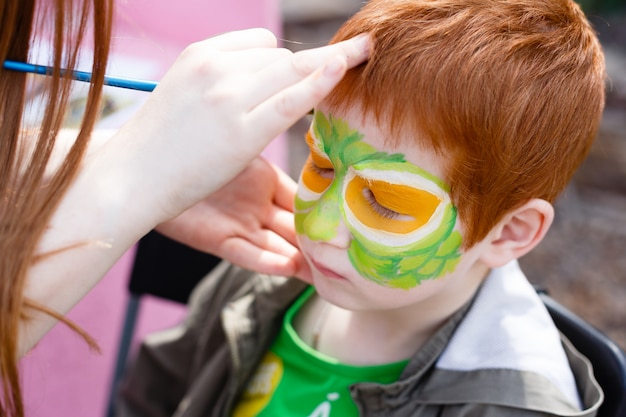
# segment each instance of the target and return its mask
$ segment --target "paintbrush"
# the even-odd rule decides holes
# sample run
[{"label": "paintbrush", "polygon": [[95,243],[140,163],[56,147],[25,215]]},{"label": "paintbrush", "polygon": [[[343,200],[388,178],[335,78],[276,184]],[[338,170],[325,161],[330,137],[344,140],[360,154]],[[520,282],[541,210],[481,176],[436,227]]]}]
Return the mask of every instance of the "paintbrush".
[{"label": "paintbrush", "polygon": [[[109,86],[142,91],[150,92],[154,90],[158,83],[154,81],[108,76],[104,76],[104,84]],[[52,75],[54,70],[52,67],[7,60],[3,63],[3,68],[8,70],[45,75]],[[72,79],[84,82],[91,82],[92,73],[81,71],[71,71],[70,75]],[[62,68],[61,75],[68,71]]]}]

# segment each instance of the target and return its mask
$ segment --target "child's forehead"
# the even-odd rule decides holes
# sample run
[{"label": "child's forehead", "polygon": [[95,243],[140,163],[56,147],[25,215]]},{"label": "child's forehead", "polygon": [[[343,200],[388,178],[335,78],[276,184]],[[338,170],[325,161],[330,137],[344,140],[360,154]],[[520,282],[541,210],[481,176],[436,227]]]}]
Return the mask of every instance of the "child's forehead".
[{"label": "child's forehead", "polygon": [[[403,155],[407,161],[444,180],[445,168],[448,162],[447,156],[434,151],[427,140],[421,139],[420,135],[408,127],[394,130],[393,135],[391,129],[383,123],[378,123],[375,117],[362,112],[359,108],[355,107],[345,110],[330,109],[322,104],[315,109],[315,113],[320,112],[329,120],[336,125],[342,124],[347,126],[350,132],[357,132],[362,135],[361,140],[372,146],[378,151],[394,154],[398,153]],[[313,117],[310,132],[313,140],[323,147],[333,146],[333,142],[324,136],[321,129],[316,125],[316,118]],[[346,138],[337,137],[339,143]]]}]

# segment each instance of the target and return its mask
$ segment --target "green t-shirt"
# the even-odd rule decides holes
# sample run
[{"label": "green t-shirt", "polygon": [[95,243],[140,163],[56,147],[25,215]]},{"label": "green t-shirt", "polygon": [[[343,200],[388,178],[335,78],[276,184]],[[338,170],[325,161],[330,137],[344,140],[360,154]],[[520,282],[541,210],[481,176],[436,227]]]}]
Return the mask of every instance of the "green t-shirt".
[{"label": "green t-shirt", "polygon": [[333,358],[320,353],[303,342],[292,326],[293,318],[315,290],[312,286],[304,292],[288,310],[284,318],[282,329],[271,347],[262,360],[234,412],[232,417],[263,417],[270,416],[325,417],[336,416],[343,417],[358,416],[358,411],[350,395],[349,387],[356,382],[369,382],[385,384],[397,381],[408,361],[404,361],[372,366],[354,366],[343,364]]}]

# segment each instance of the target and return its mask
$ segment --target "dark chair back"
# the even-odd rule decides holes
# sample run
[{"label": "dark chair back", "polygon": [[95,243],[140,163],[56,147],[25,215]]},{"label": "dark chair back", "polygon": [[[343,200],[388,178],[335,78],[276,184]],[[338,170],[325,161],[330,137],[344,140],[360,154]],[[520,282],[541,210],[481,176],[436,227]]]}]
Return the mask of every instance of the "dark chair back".
[{"label": "dark chair back", "polygon": [[620,347],[603,333],[549,296],[545,291],[538,291],[551,316],[557,327],[572,343],[578,350],[590,360],[594,369],[594,374],[605,395],[605,399],[596,417],[626,417],[626,354]]},{"label": "dark chair back", "polygon": [[220,262],[220,258],[192,249],[168,238],[153,231],[141,239],[138,245],[128,285],[130,295],[127,306],[119,344],[114,373],[110,386],[109,399],[106,412],[106,417],[112,417],[115,413],[115,403],[119,383],[126,369],[128,355],[133,338],[135,326],[139,310],[141,297],[146,294],[179,303],[186,304],[192,291],[198,282]]},{"label": "dark chair back", "polygon": [[197,251],[153,231],[140,240],[137,249],[130,278],[128,283],[128,287],[131,294],[140,295],[148,294],[164,299],[186,304],[190,294],[198,282],[222,260],[210,254]]}]

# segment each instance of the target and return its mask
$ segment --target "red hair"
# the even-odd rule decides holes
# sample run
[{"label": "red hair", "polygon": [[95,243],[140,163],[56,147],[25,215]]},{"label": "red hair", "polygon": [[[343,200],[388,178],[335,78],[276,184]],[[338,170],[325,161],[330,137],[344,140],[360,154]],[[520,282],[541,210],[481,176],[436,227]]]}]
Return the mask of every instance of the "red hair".
[{"label": "red hair", "polygon": [[[51,65],[56,69],[44,85],[45,108],[40,126],[34,131],[21,124],[25,113],[27,74],[0,69],[0,334],[0,416],[24,416],[24,410],[17,364],[20,326],[29,319],[33,311],[42,311],[64,322],[81,335],[92,347],[97,348],[93,339],[77,326],[59,313],[24,297],[24,290],[29,269],[43,256],[53,254],[36,254],[37,245],[64,193],[77,173],[87,148],[92,129],[100,113],[102,89],[109,51],[113,14],[113,0],[12,0],[3,2],[0,8],[0,63],[6,59],[28,61],[30,48],[37,35],[51,38]],[[77,65],[81,43],[92,32],[93,53],[92,68],[93,77],[88,94],[81,126],[75,142],[59,169],[50,176],[45,173],[65,116],[72,83],[68,76],[61,73],[60,68],[74,69]],[[49,17],[49,26],[37,24]],[[34,151],[31,156],[22,151],[31,147]]]},{"label": "red hair", "polygon": [[483,239],[506,213],[533,198],[541,198],[552,202],[565,187],[576,169],[586,156],[597,133],[603,109],[605,73],[603,53],[595,33],[578,6],[569,0],[370,0],[363,9],[344,24],[332,39],[331,44],[366,32],[374,38],[370,60],[350,71],[325,101],[331,110],[346,110],[355,106],[363,110],[363,117],[371,116],[381,125],[389,129],[391,138],[408,132],[449,160],[445,180],[451,185],[451,197],[457,207],[464,229],[464,247],[468,248]]}]

